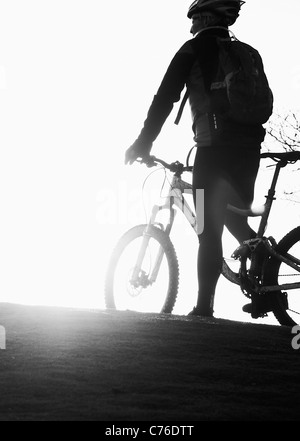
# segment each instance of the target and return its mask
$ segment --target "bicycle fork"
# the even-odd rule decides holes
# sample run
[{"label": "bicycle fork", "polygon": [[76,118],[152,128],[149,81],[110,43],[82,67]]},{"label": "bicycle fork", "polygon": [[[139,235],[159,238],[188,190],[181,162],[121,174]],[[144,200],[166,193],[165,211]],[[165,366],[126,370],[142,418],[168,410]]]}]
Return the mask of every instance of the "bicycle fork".
[{"label": "bicycle fork", "polygon": [[[164,255],[164,251],[162,246],[160,245],[157,251],[154,264],[148,276],[146,274],[142,269],[143,262],[148,248],[150,240],[152,236],[151,232],[151,228],[156,226],[160,228],[169,236],[174,222],[176,212],[173,207],[173,198],[169,198],[164,205],[155,205],[152,210],[151,216],[149,222],[144,231],[141,246],[138,255],[136,263],[132,274],[131,283],[135,284],[139,283],[144,285],[144,287],[151,285],[156,281],[159,271]],[[170,215],[166,227],[164,228],[163,224],[156,222],[157,214],[164,209],[169,211]]]}]

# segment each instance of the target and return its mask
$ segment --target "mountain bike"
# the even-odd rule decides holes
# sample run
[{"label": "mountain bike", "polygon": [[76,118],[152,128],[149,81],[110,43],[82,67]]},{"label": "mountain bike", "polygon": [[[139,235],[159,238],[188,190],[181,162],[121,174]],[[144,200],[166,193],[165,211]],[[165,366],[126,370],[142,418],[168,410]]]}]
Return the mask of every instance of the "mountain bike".
[{"label": "mountain bike", "polygon": [[[199,234],[199,212],[195,213],[184,197],[184,193],[192,193],[192,185],[182,179],[183,172],[192,172],[192,167],[176,161],[170,164],[152,155],[147,162],[148,167],[159,165],[172,173],[167,194],[162,202],[153,206],[148,223],[135,226],[125,233],[119,240],[110,258],[105,280],[105,301],[107,309],[132,310],[147,312],[172,313],[177,297],[179,285],[179,265],[175,249],[170,237],[177,210],[181,211],[196,234]],[[247,210],[228,205],[227,209],[243,216],[261,216],[256,238],[246,241],[233,252],[232,259],[238,263],[238,272],[231,269],[230,261],[223,258],[222,273],[227,280],[239,286],[242,293],[250,300],[252,317],[256,319],[272,313],[281,325],[290,326],[300,323],[300,226],[293,229],[278,242],[272,237],[267,237],[265,233],[272,206],[275,200],[275,190],[281,169],[300,159],[300,152],[269,153],[260,154],[262,159],[269,158],[275,162],[275,169],[270,187],[263,206]]]}]

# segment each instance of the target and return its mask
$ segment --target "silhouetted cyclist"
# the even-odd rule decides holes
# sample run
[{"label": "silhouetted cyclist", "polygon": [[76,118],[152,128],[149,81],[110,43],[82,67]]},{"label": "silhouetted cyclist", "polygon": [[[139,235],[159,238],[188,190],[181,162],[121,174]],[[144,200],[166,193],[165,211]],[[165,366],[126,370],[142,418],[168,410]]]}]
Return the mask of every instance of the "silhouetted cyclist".
[{"label": "silhouetted cyclist", "polygon": [[210,97],[212,81],[215,77],[219,62],[219,53],[217,38],[229,38],[228,27],[234,24],[239,15],[240,9],[244,2],[239,0],[199,0],[193,2],[188,11],[188,16],[192,21],[191,32],[194,38],[186,42],[176,54],[171,62],[149,109],[142,131],[131,147],[126,151],[125,162],[131,164],[138,158],[146,159],[151,150],[153,143],[159,134],[165,121],[173,108],[174,103],[179,101],[183,88],[187,86],[193,121],[193,129],[197,150],[195,157],[193,175],[194,202],[196,203],[196,189],[204,189],[205,198],[204,231],[199,237],[199,249],[197,266],[199,287],[197,304],[190,315],[212,316],[216,285],[221,273],[222,259],[222,233],[225,225],[239,242],[255,237],[255,233],[248,224],[248,220],[226,210],[228,202],[240,208],[250,208],[253,201],[255,182],[259,166],[261,144],[265,136],[265,130],[262,124],[247,125],[225,120],[213,110]]}]

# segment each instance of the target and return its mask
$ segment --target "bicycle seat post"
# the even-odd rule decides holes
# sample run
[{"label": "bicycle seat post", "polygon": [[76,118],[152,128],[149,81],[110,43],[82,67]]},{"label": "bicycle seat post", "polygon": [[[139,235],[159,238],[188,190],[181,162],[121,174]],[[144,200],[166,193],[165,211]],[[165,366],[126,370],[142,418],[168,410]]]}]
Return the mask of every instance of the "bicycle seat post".
[{"label": "bicycle seat post", "polygon": [[282,160],[277,163],[272,181],[271,186],[266,197],[266,199],[265,210],[261,218],[261,220],[257,234],[257,237],[261,238],[264,235],[267,224],[267,222],[271,209],[274,200],[276,200],[275,195],[275,190],[278,180],[281,168],[285,167],[287,165],[287,161]]}]

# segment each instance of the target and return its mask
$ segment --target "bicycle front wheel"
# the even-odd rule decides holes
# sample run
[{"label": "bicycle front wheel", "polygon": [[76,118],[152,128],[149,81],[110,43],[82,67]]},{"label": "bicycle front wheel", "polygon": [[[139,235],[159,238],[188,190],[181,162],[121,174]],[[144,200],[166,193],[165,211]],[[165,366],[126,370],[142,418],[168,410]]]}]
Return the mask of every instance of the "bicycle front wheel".
[{"label": "bicycle front wheel", "polygon": [[154,226],[138,225],[126,232],[118,242],[109,263],[105,281],[105,301],[107,309],[130,310],[141,312],[171,313],[175,304],[178,291],[179,277],[178,261],[175,250],[167,233]]},{"label": "bicycle front wheel", "polygon": [[[273,257],[269,260],[266,271],[265,285],[271,286],[295,283],[300,283],[300,227],[297,227],[288,233],[278,244],[275,249],[280,254],[290,259],[297,268],[293,268],[281,261]],[[286,292],[278,291],[267,295],[273,296],[272,302],[274,315],[281,325],[289,326],[293,326],[300,323],[300,288],[296,289],[290,289]]]}]

